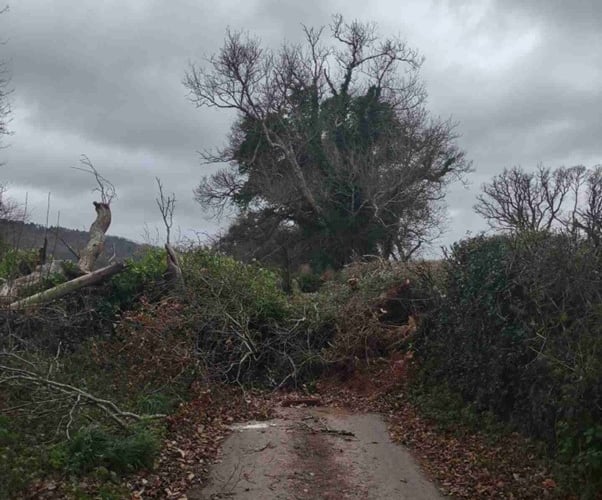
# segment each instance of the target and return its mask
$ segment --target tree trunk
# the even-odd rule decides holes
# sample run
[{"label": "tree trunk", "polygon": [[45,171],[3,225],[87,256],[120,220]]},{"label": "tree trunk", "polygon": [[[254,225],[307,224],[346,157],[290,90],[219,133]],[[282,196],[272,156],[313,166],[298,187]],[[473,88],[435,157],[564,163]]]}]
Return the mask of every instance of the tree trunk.
[{"label": "tree trunk", "polygon": [[92,224],[89,231],[90,238],[86,247],[82,252],[78,265],[83,272],[87,273],[91,273],[98,256],[103,252],[105,238],[105,234],[111,223],[111,214],[110,205],[106,203],[93,202],[97,215],[96,219]]}]

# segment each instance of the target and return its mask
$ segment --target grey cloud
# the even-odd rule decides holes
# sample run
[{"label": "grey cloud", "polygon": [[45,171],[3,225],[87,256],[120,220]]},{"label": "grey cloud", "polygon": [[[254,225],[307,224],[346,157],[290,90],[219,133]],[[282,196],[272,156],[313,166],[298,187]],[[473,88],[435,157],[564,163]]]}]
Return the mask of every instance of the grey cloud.
[{"label": "grey cloud", "polygon": [[552,165],[602,161],[601,90],[602,2],[549,0],[445,1],[372,2],[255,0],[247,2],[159,1],[52,1],[21,0],[12,4],[10,13],[0,16],[0,31],[8,43],[0,47],[0,59],[9,59],[15,91],[12,146],[0,152],[0,159],[7,162],[0,172],[18,198],[28,191],[37,222],[45,218],[45,196],[52,191],[54,215],[60,210],[62,223],[76,227],[89,225],[92,181],[84,175],[68,168],[77,164],[79,154],[86,153],[119,190],[111,232],[140,240],[144,224],[161,227],[154,201],[155,193],[154,177],[158,175],[178,199],[176,223],[189,235],[196,230],[214,232],[228,222],[208,220],[192,199],[192,189],[208,170],[199,166],[198,150],[223,145],[233,116],[225,112],[196,108],[188,101],[182,79],[190,61],[199,62],[219,48],[226,27],[249,30],[271,46],[301,38],[301,23],[312,26],[328,24],[332,13],[341,12],[348,18],[376,21],[387,34],[400,33],[426,56],[423,72],[433,114],[457,119],[460,142],[474,162],[475,173],[469,177],[470,187],[455,186],[449,193],[450,221],[445,243],[486,227],[471,210],[479,185],[504,167],[519,164],[530,169],[539,161]]},{"label": "grey cloud", "polygon": [[565,30],[579,36],[579,33],[599,30],[602,23],[602,4],[596,0],[578,0],[569,2],[562,0],[532,0],[527,2],[518,0],[495,0],[496,12],[511,11],[512,14],[527,15],[533,20],[543,20],[555,29]]}]

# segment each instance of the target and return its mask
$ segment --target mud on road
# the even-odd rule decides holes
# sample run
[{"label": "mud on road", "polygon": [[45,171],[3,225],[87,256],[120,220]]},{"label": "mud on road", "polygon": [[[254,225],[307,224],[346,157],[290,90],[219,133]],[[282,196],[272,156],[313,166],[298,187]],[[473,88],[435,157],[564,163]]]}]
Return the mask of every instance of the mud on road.
[{"label": "mud on road", "polygon": [[233,432],[225,442],[219,458],[212,468],[208,483],[201,489],[190,491],[187,495],[188,500],[232,499],[379,499],[411,499],[415,500],[443,498],[433,483],[426,478],[408,452],[390,441],[386,425],[381,416],[374,414],[353,414],[337,408],[280,408],[276,419],[263,422],[252,422],[233,426]]}]

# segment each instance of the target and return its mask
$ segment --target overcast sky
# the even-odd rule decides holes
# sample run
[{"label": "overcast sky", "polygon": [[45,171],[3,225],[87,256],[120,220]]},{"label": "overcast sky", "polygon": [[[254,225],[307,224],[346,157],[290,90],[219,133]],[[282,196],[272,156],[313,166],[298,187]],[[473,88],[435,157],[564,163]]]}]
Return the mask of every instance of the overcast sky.
[{"label": "overcast sky", "polygon": [[197,151],[224,143],[232,118],[227,112],[194,108],[181,81],[190,61],[198,62],[219,48],[226,28],[245,29],[260,36],[266,45],[276,46],[283,40],[295,41],[301,37],[300,25],[327,25],[333,13],[342,13],[347,20],[375,21],[384,35],[401,35],[426,58],[422,73],[429,95],[428,107],[432,114],[459,121],[460,143],[475,166],[468,189],[457,185],[448,196],[450,223],[442,245],[485,228],[484,222],[471,210],[481,184],[506,167],[520,165],[531,170],[540,161],[549,166],[602,163],[602,1],[524,0],[475,1],[377,0],[367,1],[269,0],[221,1],[195,0],[9,0],[10,11],[0,16],[0,59],[8,61],[12,76],[12,136],[5,141],[9,147],[0,151],[0,181],[8,184],[12,196],[22,201],[27,193],[33,221],[44,223],[48,192],[52,193],[51,220],[55,221],[59,210],[61,226],[86,229],[92,220],[93,179],[69,167],[77,166],[80,154],[86,154],[103,174],[115,184],[119,196],[113,205],[113,224],[108,232],[140,241],[147,227],[162,227],[155,203],[157,175],[177,197],[176,223],[184,234],[214,232],[221,223],[207,218],[193,199],[192,190],[207,170],[201,166]]}]

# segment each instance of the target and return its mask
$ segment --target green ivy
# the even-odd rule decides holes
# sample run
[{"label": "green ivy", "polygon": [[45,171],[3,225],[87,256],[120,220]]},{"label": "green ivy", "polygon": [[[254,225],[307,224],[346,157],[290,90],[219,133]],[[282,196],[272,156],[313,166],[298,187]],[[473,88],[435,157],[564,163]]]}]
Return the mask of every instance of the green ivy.
[{"label": "green ivy", "polygon": [[108,293],[104,294],[104,298],[99,310],[106,316],[111,317],[121,310],[129,308],[145,293],[157,288],[166,270],[166,251],[158,248],[150,248],[137,258],[127,259],[126,264],[126,270],[116,275],[110,280]]}]

